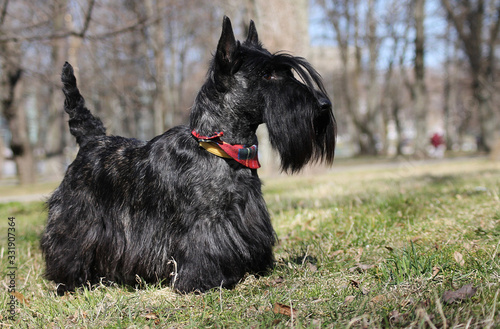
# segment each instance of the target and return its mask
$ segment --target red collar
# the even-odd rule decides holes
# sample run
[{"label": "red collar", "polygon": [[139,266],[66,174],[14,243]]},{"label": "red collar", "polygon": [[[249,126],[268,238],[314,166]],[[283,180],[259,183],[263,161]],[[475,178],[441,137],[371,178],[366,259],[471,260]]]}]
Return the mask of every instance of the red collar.
[{"label": "red collar", "polygon": [[258,160],[258,150],[257,143],[254,145],[229,144],[219,139],[223,136],[223,132],[215,133],[210,136],[200,136],[194,129],[191,134],[198,139],[199,145],[211,153],[224,158],[231,158],[241,164],[249,168],[254,169],[260,168],[260,164]]}]

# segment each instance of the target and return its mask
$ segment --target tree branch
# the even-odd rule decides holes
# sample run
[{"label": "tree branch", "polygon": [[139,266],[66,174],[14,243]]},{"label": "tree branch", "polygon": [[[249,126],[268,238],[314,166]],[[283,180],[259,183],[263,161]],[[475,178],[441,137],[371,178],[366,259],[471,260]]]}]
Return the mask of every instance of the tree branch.
[{"label": "tree branch", "polygon": [[454,14],[452,6],[449,0],[441,0],[442,5],[444,6],[447,13],[448,17],[451,21],[455,27],[456,30],[459,35],[459,38],[464,41],[468,39],[465,33],[463,28],[464,24],[463,23],[463,19]]},{"label": "tree branch", "polygon": [[69,31],[58,33],[54,33],[41,35],[23,36],[11,36],[0,37],[0,43],[14,42],[27,41],[25,42],[48,40],[59,39],[66,38],[70,36],[74,36],[84,38],[91,40],[95,40],[104,39],[120,34],[136,30],[145,26],[156,22],[162,18],[157,15],[154,19],[145,17],[137,20],[129,25],[119,28],[115,30],[94,35],[90,35],[86,34],[86,28],[79,32],[75,31]]},{"label": "tree branch", "polygon": [[493,81],[495,80],[495,70],[496,63],[495,48],[500,28],[500,4],[497,8],[496,18],[496,22],[491,26],[490,32],[490,36],[488,46],[489,48],[487,61],[486,74],[487,78]]},{"label": "tree branch", "polygon": [[495,44],[497,39],[500,28],[500,4],[497,8],[496,19],[496,21],[494,25],[493,23],[490,32],[490,36],[489,43],[491,47],[494,47]]},{"label": "tree branch", "polygon": [[2,5],[2,10],[0,16],[0,27],[4,23],[7,11],[7,7],[8,7],[9,0],[4,0],[3,7]]},{"label": "tree branch", "polygon": [[93,7],[94,9],[95,0],[89,0],[88,12],[87,13],[85,20],[84,25],[81,32],[80,33],[81,38],[84,38],[85,34],[87,31],[89,27],[90,21],[92,15]]}]

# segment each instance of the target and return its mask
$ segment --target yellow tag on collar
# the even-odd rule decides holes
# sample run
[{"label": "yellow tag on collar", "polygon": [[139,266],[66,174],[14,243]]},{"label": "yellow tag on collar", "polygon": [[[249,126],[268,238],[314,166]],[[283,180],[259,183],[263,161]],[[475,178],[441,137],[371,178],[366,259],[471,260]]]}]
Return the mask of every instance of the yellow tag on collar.
[{"label": "yellow tag on collar", "polygon": [[233,158],[230,156],[215,143],[209,142],[199,142],[199,146],[203,147],[206,150],[210,153],[223,158]]}]

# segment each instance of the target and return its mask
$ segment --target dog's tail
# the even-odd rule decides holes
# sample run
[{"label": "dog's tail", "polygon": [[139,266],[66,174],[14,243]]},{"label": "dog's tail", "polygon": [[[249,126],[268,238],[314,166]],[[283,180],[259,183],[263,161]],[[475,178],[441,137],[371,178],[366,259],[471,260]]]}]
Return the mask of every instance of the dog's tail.
[{"label": "dog's tail", "polygon": [[74,75],[73,67],[67,62],[66,62],[63,67],[61,78],[63,85],[63,91],[65,95],[64,109],[69,115],[69,125],[71,134],[76,137],[77,143],[81,146],[85,144],[89,139],[98,136],[102,136],[106,134],[106,130],[102,122],[99,118],[94,117],[86,107],[85,102],[77,87],[76,79]]}]

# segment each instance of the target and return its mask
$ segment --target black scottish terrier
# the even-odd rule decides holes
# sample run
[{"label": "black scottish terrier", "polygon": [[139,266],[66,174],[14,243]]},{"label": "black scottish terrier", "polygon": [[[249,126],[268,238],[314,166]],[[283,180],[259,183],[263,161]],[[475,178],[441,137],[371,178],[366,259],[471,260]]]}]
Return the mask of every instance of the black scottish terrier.
[{"label": "black scottish terrier", "polygon": [[333,162],[336,136],[336,125],[331,105],[319,75],[305,59],[282,53],[272,54],[262,47],[254,23],[250,23],[247,40],[241,43],[235,40],[230,20],[224,16],[221,36],[205,82],[200,91],[192,108],[189,126],[177,126],[147,142],[115,136],[106,136],[103,124],[89,112],[78,89],[71,64],[65,63],[62,73],[65,111],[70,115],[69,126],[80,147],[77,157],[69,167],[63,180],[48,201],[48,223],[41,240],[41,246],[46,262],[46,277],[56,282],[60,294],[84,285],[92,285],[103,281],[134,285],[139,277],[146,282],[168,282],[179,292],[203,291],[215,287],[231,288],[248,273],[263,273],[272,268],[274,262],[272,249],[276,239],[261,191],[261,183],[257,174],[258,169],[256,128],[263,123],[267,124],[271,145],[281,156],[281,169],[295,173],[310,161]]}]

